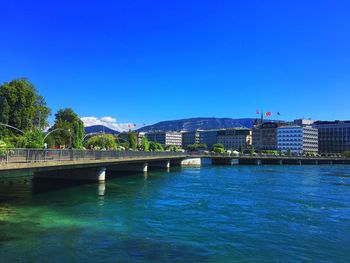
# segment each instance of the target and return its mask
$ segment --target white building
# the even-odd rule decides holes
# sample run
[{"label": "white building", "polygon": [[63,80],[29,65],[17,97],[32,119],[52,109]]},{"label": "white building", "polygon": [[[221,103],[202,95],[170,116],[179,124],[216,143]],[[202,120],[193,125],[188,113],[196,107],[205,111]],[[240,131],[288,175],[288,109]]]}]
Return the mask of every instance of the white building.
[{"label": "white building", "polygon": [[154,131],[156,132],[150,132],[146,133],[146,136],[148,140],[153,142],[157,142],[165,146],[177,146],[181,147],[182,145],[182,134],[181,132],[169,131],[158,131],[160,132]]},{"label": "white building", "polygon": [[283,152],[287,152],[290,149],[292,153],[297,154],[302,154],[308,152],[313,152],[318,153],[318,130],[309,126],[284,126],[277,129],[277,148]]}]

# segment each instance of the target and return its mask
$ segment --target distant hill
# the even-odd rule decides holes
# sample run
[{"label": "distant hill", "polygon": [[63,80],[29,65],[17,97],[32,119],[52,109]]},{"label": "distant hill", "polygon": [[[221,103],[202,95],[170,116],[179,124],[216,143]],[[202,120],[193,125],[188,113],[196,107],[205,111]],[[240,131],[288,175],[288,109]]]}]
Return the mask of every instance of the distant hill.
[{"label": "distant hill", "polygon": [[104,133],[116,135],[120,133],[120,132],[117,131],[109,128],[102,125],[93,125],[95,126],[91,126],[85,127],[85,132],[86,134],[93,133],[100,133],[104,132]]},{"label": "distant hill", "polygon": [[184,130],[193,131],[198,129],[202,129],[206,130],[208,129],[231,128],[235,128],[239,127],[252,128],[254,123],[257,120],[254,118],[243,118],[239,119],[225,118],[189,118],[191,119],[186,119],[167,121],[158,122],[158,123],[140,128],[138,131],[156,131],[160,130],[165,131],[177,131]]}]

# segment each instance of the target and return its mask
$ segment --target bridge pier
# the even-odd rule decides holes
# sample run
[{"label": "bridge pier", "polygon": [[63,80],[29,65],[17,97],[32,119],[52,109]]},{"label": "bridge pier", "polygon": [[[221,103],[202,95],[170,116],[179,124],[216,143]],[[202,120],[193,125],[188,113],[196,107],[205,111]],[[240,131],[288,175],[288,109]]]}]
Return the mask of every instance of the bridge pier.
[{"label": "bridge pier", "polygon": [[201,165],[201,158],[187,158],[179,160],[174,160],[172,163],[175,165],[179,165],[183,167],[200,167]]},{"label": "bridge pier", "polygon": [[33,178],[34,180],[39,179],[52,180],[50,179],[59,180],[68,180],[85,181],[100,182],[104,182],[105,180],[106,169],[105,167],[102,167],[98,168],[88,168],[66,169],[60,169],[51,171],[39,172],[35,172]]}]

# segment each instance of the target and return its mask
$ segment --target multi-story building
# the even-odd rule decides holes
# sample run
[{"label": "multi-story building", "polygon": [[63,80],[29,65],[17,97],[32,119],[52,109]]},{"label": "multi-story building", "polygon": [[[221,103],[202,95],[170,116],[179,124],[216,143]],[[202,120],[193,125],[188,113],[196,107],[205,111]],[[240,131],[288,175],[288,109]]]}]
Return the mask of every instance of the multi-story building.
[{"label": "multi-story building", "polygon": [[280,127],[285,125],[285,123],[279,122],[268,122],[254,126],[252,130],[252,143],[254,147],[257,151],[270,150],[277,150],[277,129]]},{"label": "multi-story building", "polygon": [[181,132],[169,131],[153,131],[155,132],[150,132],[146,133],[146,136],[148,140],[153,142],[157,142],[165,146],[169,146],[172,145],[181,147],[182,145],[182,136]]},{"label": "multi-story building", "polygon": [[313,126],[318,129],[319,153],[342,153],[346,151],[350,151],[350,121],[340,121],[316,121]]},{"label": "multi-story building", "polygon": [[219,130],[217,133],[217,143],[219,143],[223,144],[225,149],[239,150],[241,146],[242,146],[244,150],[248,149],[248,146],[252,144],[252,132],[250,129],[240,128],[231,128],[233,129],[229,129]]},{"label": "multi-story building", "polygon": [[207,148],[212,148],[213,144],[216,144],[217,142],[217,134],[218,130],[216,129],[212,129],[214,130],[200,130],[198,131],[200,136],[199,135],[199,139],[200,143],[205,144],[209,147]]},{"label": "multi-story building", "polygon": [[310,126],[284,126],[277,128],[277,149],[283,152],[287,152],[289,150],[294,154],[302,154],[307,152],[311,152],[318,153],[318,130]]},{"label": "multi-story building", "polygon": [[199,144],[200,142],[200,135],[199,131],[183,131],[182,134],[182,148],[185,149],[186,149],[188,145],[195,144]]}]

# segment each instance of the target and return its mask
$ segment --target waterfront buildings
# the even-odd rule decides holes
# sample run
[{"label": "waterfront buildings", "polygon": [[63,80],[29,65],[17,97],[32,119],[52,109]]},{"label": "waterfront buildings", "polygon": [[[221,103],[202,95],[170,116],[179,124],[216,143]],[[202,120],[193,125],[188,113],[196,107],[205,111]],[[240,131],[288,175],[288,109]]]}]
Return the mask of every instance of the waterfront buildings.
[{"label": "waterfront buildings", "polygon": [[340,121],[316,121],[313,126],[318,129],[318,133],[319,153],[342,153],[346,151],[350,151],[350,121]]},{"label": "waterfront buildings", "polygon": [[243,146],[243,150],[247,150],[248,146],[252,144],[252,132],[250,129],[242,128],[233,128],[231,129],[225,129],[217,131],[217,143],[219,143],[223,144],[225,149],[237,150],[238,151]]},{"label": "waterfront buildings", "polygon": [[169,131],[154,131],[146,133],[146,136],[148,140],[153,142],[157,142],[165,146],[169,146],[172,145],[180,147],[182,146],[182,136],[181,132]]},{"label": "waterfront buildings", "polygon": [[277,150],[277,129],[282,126],[286,125],[286,123],[278,122],[264,122],[266,123],[255,125],[252,131],[252,143],[255,149],[255,150],[259,151],[270,150]]},{"label": "waterfront buildings", "polygon": [[300,154],[307,153],[311,152],[316,153],[318,152],[318,130],[310,126],[283,126],[277,128],[277,149],[285,153],[290,150],[294,154]]},{"label": "waterfront buildings", "polygon": [[198,131],[183,131],[182,134],[182,148],[185,149],[186,149],[188,145],[195,144],[199,144],[200,142],[200,132]]},{"label": "waterfront buildings", "polygon": [[211,129],[213,130],[199,130],[199,132],[200,138],[199,136],[200,143],[205,144],[211,149],[213,145],[217,143],[217,132],[220,130],[216,129]]}]

